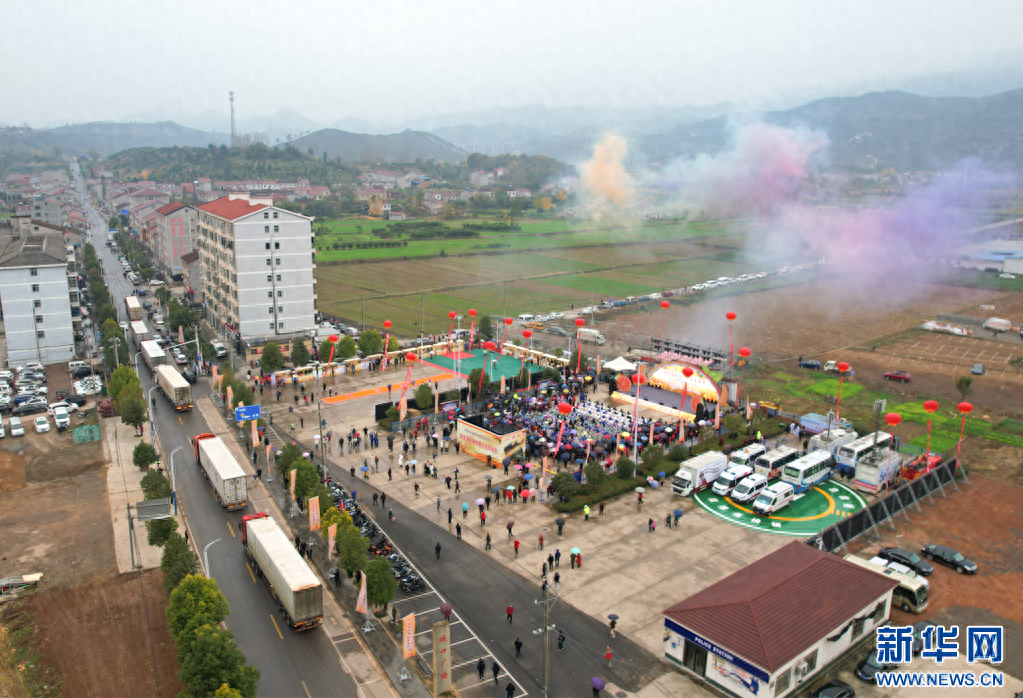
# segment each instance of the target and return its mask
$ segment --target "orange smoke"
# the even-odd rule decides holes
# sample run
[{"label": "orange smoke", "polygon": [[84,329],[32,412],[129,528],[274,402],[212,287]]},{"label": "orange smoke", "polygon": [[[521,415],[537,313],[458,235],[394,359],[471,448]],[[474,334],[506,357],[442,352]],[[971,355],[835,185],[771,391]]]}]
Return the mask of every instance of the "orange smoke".
[{"label": "orange smoke", "polygon": [[619,136],[610,134],[603,137],[595,146],[592,158],[580,166],[580,183],[584,191],[598,204],[609,202],[619,206],[627,206],[632,203],[634,196],[634,182],[622,164],[628,151],[626,141]]}]

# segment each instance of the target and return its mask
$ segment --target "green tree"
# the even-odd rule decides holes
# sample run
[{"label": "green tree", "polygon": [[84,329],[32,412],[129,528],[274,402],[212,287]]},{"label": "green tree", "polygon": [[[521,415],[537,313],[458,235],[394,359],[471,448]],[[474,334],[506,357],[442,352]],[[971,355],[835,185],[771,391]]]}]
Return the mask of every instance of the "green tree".
[{"label": "green tree", "polygon": [[167,307],[171,298],[171,294],[169,290],[166,286],[162,286],[157,289],[154,295],[161,306]]},{"label": "green tree", "polygon": [[357,351],[357,346],[355,340],[351,337],[346,335],[346,336],[340,338],[335,351],[335,358],[345,359],[349,359],[355,356]]},{"label": "green tree", "polygon": [[198,619],[205,623],[215,626],[222,622],[230,612],[228,603],[215,580],[198,575],[193,574],[185,577],[171,592],[166,614],[169,630],[176,643],[189,624]]},{"label": "green tree", "polygon": [[133,384],[134,385],[140,386],[138,377],[130,365],[123,364],[112,372],[108,385],[109,394],[116,398],[125,387]]},{"label": "green tree", "polygon": [[[143,470],[147,470],[150,465],[158,461],[159,457],[154,447],[147,442],[144,441],[137,444],[133,450],[133,462],[136,467]],[[158,471],[156,474],[162,476]]]},{"label": "green tree", "polygon": [[111,392],[114,402],[115,409],[121,410],[124,402],[131,399],[137,398],[142,401],[142,387],[136,382],[132,382],[123,386],[118,393]]},{"label": "green tree", "polygon": [[630,479],[635,476],[636,468],[635,463],[630,459],[623,456],[616,461],[617,474],[620,479]]},{"label": "green tree", "polygon": [[260,358],[260,366],[265,373],[271,373],[282,370],[285,364],[284,357],[279,345],[274,342],[268,342],[263,348]]},{"label": "green tree", "polygon": [[606,477],[603,467],[600,462],[593,461],[586,464],[584,471],[589,484],[597,484]]},{"label": "green tree", "polygon": [[176,533],[178,526],[177,520],[171,518],[166,518],[162,519],[145,521],[147,530],[147,539],[149,544],[155,546],[163,546],[170,536]]},{"label": "green tree", "polygon": [[362,333],[358,341],[359,350],[363,352],[363,356],[369,356],[382,353],[383,341],[379,331],[371,329]]},{"label": "green tree", "polygon": [[320,343],[318,350],[321,363],[322,362],[327,362],[331,356],[331,351],[333,344],[328,338]]},{"label": "green tree", "polygon": [[118,317],[116,309],[109,303],[105,303],[98,307],[97,316],[97,321],[101,327],[106,322],[112,320],[116,322]]},{"label": "green tree", "polygon": [[489,376],[484,372],[482,368],[476,368],[470,372],[468,381],[470,389],[473,395],[479,395],[481,390],[485,390],[490,387],[491,383]]},{"label": "green tree", "polygon": [[109,217],[108,224],[108,229],[114,229],[118,227],[120,223],[120,217],[116,215]]},{"label": "green tree", "polygon": [[664,451],[661,447],[654,445],[647,445],[642,452],[642,460],[645,466],[655,466],[664,458]]},{"label": "green tree", "polygon": [[161,560],[161,568],[163,575],[165,588],[168,593],[172,592],[187,576],[196,574],[199,568],[197,556],[182,536],[172,533],[165,542]]},{"label": "green tree", "polygon": [[244,698],[241,692],[233,688],[229,684],[225,683],[220,686],[214,694],[214,698]]},{"label": "green tree", "polygon": [[193,696],[207,696],[213,694],[224,684],[234,688],[245,698],[255,698],[259,677],[258,670],[245,664],[245,658],[233,640],[233,634],[212,624],[205,624],[196,628],[188,649],[183,653],[179,646],[179,677],[185,685],[188,693]]},{"label": "green tree", "polygon": [[[143,399],[139,396],[133,395],[124,400],[120,400],[120,408],[122,423],[129,425],[138,430],[145,424],[147,415],[146,405]],[[127,387],[125,390],[131,389]]]},{"label": "green tree", "polygon": [[427,381],[418,386],[415,392],[415,401],[418,408],[425,411],[432,408],[434,403],[434,395],[430,385]]},{"label": "green tree", "polygon": [[339,566],[347,571],[348,575],[352,576],[357,571],[363,569],[367,562],[367,553],[370,541],[361,535],[358,529],[353,526],[339,528],[336,539],[336,546]]},{"label": "green tree", "polygon": [[478,321],[478,336],[485,339],[493,339],[494,331],[493,320],[489,314],[480,314]]},{"label": "green tree", "polygon": [[971,376],[962,375],[955,378],[955,388],[960,394],[962,400],[965,400],[966,396],[972,393],[972,384],[973,380]]},{"label": "green tree", "polygon": [[569,497],[576,493],[580,490],[580,484],[573,476],[567,473],[561,472],[555,474],[551,480],[551,487],[562,496]]},{"label": "green tree", "polygon": [[172,492],[171,483],[164,474],[157,470],[149,470],[142,479],[140,484],[144,495],[145,500],[158,499],[171,496]]},{"label": "green tree", "polygon": [[310,360],[310,353],[303,339],[302,340],[297,339],[293,341],[291,349],[291,358],[293,366],[297,368],[308,364]]},{"label": "green tree", "polygon": [[394,597],[397,590],[397,581],[392,572],[392,565],[384,557],[374,557],[365,568],[367,588],[367,596],[369,603],[383,607],[384,611]]},{"label": "green tree", "polygon": [[581,361],[579,361],[578,348],[573,349],[568,366],[570,370],[574,372],[576,370],[577,360],[581,370],[585,370],[589,364],[589,360],[584,351],[582,354]]},{"label": "green tree", "polygon": [[296,477],[296,496],[306,499],[316,494],[320,484],[319,475],[314,465],[309,461],[304,458],[293,463],[298,470]]},{"label": "green tree", "polygon": [[681,443],[674,443],[668,451],[667,458],[674,464],[679,464],[686,459],[686,449]]},{"label": "green tree", "polygon": [[339,530],[344,527],[353,525],[351,517],[346,511],[342,511],[336,506],[331,506],[321,513],[321,530],[326,532],[329,527],[336,523]]}]

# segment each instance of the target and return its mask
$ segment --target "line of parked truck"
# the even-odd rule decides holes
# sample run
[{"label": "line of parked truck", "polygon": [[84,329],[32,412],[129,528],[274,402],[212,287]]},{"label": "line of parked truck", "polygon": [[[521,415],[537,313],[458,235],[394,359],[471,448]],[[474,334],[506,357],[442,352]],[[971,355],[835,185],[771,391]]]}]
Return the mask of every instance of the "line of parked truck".
[{"label": "line of parked truck", "polygon": [[805,455],[798,449],[782,445],[770,450],[760,443],[751,444],[732,453],[730,457],[718,451],[707,452],[682,462],[672,481],[673,494],[687,496],[707,488],[721,496],[729,496],[734,502],[748,504],[757,515],[771,516],[788,506],[796,496],[821,484],[837,474],[853,478],[853,486],[863,491],[876,493],[896,483],[902,474],[902,462],[895,448],[897,442],[890,433],[877,432],[861,437],[852,429],[834,428],[811,437],[809,450]]}]

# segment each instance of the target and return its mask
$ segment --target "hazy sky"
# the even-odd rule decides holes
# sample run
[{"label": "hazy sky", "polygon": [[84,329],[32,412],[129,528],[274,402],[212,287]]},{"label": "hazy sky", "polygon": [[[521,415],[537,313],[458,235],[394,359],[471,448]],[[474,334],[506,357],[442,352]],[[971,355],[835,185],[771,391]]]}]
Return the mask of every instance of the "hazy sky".
[{"label": "hazy sky", "polygon": [[529,104],[627,106],[709,104],[726,100],[746,101],[799,90],[950,69],[1000,50],[1018,50],[1023,44],[1023,14],[1019,0],[880,0],[723,0],[689,1],[521,0],[511,3],[447,0],[228,2],[221,0],[158,2],[34,0],[6,4],[0,51],[0,122],[37,125],[119,118],[151,111],[197,114],[210,109],[227,114],[227,91],[234,89],[239,113],[250,117],[288,107],[325,124],[349,115],[380,123],[468,109]]}]

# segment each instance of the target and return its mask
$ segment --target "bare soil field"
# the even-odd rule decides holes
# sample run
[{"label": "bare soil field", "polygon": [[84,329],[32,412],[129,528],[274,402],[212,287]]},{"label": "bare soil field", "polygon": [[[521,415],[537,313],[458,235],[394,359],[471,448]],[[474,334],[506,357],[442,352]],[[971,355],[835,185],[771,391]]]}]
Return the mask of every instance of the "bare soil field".
[{"label": "bare soil field", "polygon": [[896,531],[885,525],[880,527],[884,540],[880,543],[865,536],[850,544],[850,553],[868,557],[884,545],[900,547],[916,551],[929,542],[950,545],[978,564],[979,570],[976,575],[960,575],[950,568],[935,563],[935,572],[930,578],[930,606],[919,616],[893,609],[893,619],[900,624],[910,624],[933,616],[950,607],[962,606],[993,610],[1001,617],[1023,624],[1023,597],[1018,593],[1023,586],[1023,551],[1018,542],[1023,527],[1023,510],[1018,505],[1023,489],[1003,482],[975,475],[971,479],[972,485],[960,484],[960,491],[950,495],[947,500],[938,495],[935,499],[936,505],[922,504],[922,514],[911,511],[908,522],[901,514],[895,521]]},{"label": "bare soil field", "polygon": [[[906,330],[940,313],[950,313],[986,302],[1003,294],[997,291],[928,284],[919,286],[913,300],[893,296],[880,287],[875,292],[844,298],[841,304],[826,301],[831,297],[827,279],[818,279],[802,284],[720,299],[711,298],[691,306],[674,306],[665,313],[664,336],[691,340],[702,344],[728,348],[728,324],[724,313],[732,311],[739,315],[733,326],[736,346],[749,346],[756,355],[774,358],[808,357],[845,347],[869,345],[870,340]],[[660,319],[659,314],[637,314],[623,318],[643,338],[657,335]]]},{"label": "bare soil field", "polygon": [[985,304],[995,306],[994,310],[983,310],[978,305],[963,310],[960,314],[975,317],[996,317],[1008,319],[1015,325],[1023,324],[1023,293],[1012,293],[997,296]]},{"label": "bare soil field", "polygon": [[[56,671],[62,679],[61,696],[132,696],[179,695],[184,688],[177,676],[176,651],[164,620],[168,598],[162,586],[162,573],[156,569],[143,573],[141,583],[138,574],[102,574],[72,587],[52,586],[29,595],[4,610],[4,624],[12,630],[30,624],[33,635],[30,641],[45,665]],[[159,689],[154,672],[153,653],[156,657]]]}]

